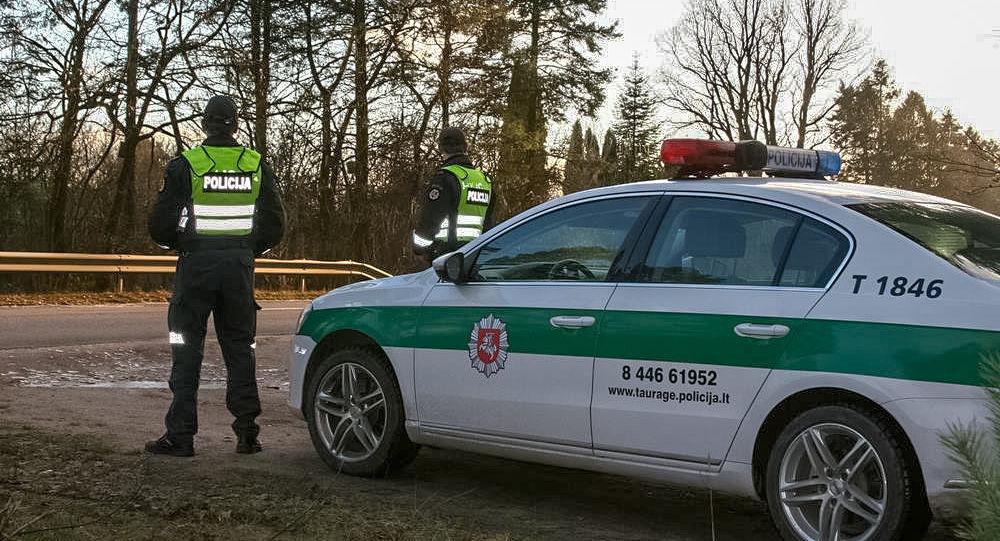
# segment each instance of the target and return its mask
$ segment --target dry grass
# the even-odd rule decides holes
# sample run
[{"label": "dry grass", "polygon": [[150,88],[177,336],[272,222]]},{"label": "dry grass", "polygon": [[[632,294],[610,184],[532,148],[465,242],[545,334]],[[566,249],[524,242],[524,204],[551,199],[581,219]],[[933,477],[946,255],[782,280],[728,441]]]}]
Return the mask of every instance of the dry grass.
[{"label": "dry grass", "polygon": [[430,505],[423,508],[377,495],[345,491],[337,476],[311,480],[250,472],[229,466],[211,475],[191,471],[182,461],[151,458],[141,454],[119,454],[92,436],[56,434],[0,421],[0,503],[0,539],[147,539],[154,536],[181,539],[269,539],[414,540],[419,539],[510,540],[511,534],[481,531],[474,522],[452,516]]}]

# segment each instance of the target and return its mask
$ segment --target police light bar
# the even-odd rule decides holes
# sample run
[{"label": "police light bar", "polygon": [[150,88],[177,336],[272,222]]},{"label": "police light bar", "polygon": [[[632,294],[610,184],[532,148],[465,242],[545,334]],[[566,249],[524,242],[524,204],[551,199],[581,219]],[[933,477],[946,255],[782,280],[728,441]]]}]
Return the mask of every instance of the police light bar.
[{"label": "police light bar", "polygon": [[769,146],[756,141],[731,142],[695,139],[666,139],[661,146],[661,160],[665,166],[679,167],[675,177],[704,177],[730,172],[761,170],[773,176],[799,176],[809,178],[823,178],[840,173],[841,161],[839,154],[833,152]]}]

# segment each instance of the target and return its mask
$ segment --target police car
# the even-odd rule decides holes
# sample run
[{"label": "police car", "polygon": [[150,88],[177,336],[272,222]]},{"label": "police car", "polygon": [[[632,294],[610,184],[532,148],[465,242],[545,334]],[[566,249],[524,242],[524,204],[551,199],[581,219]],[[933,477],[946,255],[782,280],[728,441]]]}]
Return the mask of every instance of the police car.
[{"label": "police car", "polygon": [[[931,516],[953,512],[965,485],[939,439],[951,424],[979,424],[988,412],[978,366],[1000,346],[1000,218],[952,201],[908,191],[824,180],[840,170],[840,157],[833,153],[695,140],[666,140],[661,158],[686,180],[645,182],[590,190],[550,201],[504,222],[424,272],[349,285],[317,298],[303,314],[291,349],[289,405],[303,413],[318,453],[331,468],[353,474],[378,476],[406,464],[422,444],[702,487],[765,500],[780,533],[789,540],[914,539],[926,528]],[[761,169],[768,177],[706,178],[720,173]]]}]

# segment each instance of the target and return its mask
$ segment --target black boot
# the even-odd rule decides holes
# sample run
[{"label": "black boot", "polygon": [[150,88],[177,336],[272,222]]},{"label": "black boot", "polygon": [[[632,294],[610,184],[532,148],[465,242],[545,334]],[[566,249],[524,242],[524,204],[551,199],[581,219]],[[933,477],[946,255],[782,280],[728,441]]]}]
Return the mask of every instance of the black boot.
[{"label": "black boot", "polygon": [[167,434],[158,439],[158,440],[147,442],[145,446],[145,450],[150,453],[180,457],[189,457],[194,455],[193,443],[186,444],[181,444],[171,440]]},{"label": "black boot", "polygon": [[242,433],[237,435],[237,443],[236,452],[242,454],[254,454],[262,451],[262,447],[256,435],[249,433]]}]

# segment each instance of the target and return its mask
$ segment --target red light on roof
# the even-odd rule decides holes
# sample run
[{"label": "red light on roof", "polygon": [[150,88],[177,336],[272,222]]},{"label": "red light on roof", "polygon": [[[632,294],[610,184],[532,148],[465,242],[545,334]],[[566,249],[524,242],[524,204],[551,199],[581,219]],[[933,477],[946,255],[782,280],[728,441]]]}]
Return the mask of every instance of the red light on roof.
[{"label": "red light on roof", "polygon": [[682,166],[678,176],[696,175],[712,175],[735,169],[737,156],[736,143],[730,142],[695,139],[666,139],[661,146],[661,161],[668,166]]}]

